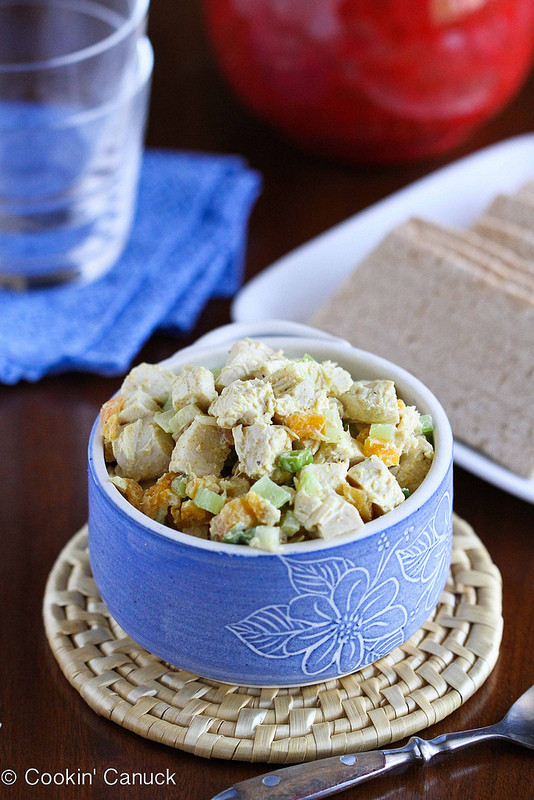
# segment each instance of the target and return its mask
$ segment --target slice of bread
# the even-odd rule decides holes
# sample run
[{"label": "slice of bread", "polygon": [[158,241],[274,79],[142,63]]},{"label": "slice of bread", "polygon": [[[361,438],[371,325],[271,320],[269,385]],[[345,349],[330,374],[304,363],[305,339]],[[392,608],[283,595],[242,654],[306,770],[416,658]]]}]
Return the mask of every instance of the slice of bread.
[{"label": "slice of bread", "polygon": [[418,237],[407,224],[396,228],[353,272],[346,281],[311,319],[309,323],[347,339],[356,346],[381,355],[403,366],[427,384],[440,400],[449,416],[456,438],[521,476],[534,478],[534,365],[532,356],[534,339],[534,304],[526,290],[447,248],[434,246]]},{"label": "slice of bread", "polygon": [[503,221],[531,231],[534,230],[534,201],[526,199],[518,195],[498,194],[486,210],[485,214]]},{"label": "slice of bread", "polygon": [[528,202],[534,202],[534,181],[529,181],[516,192],[515,196],[525,200]]},{"label": "slice of bread", "polygon": [[512,251],[521,259],[532,265],[531,269],[534,269],[534,229],[531,230],[501,219],[492,216],[488,213],[484,213],[475,224],[472,229],[476,233],[487,240],[491,240],[497,244],[503,246]]},{"label": "slice of bread", "polygon": [[473,231],[467,230],[455,230],[418,218],[414,218],[409,220],[403,228],[405,232],[412,232],[412,236],[419,237],[422,242],[436,248],[443,248],[487,270],[494,275],[531,293],[534,300],[534,262],[520,258],[514,251],[501,244],[488,239]]}]

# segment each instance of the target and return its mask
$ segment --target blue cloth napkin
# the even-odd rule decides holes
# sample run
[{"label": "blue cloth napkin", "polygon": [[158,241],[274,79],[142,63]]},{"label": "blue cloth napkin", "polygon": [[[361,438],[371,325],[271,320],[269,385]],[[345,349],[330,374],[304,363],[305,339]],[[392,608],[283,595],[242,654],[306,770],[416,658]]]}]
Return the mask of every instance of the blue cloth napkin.
[{"label": "blue cloth napkin", "polygon": [[238,157],[195,153],[182,153],[150,149],[145,152],[140,181],[137,212],[130,238],[121,258],[108,273],[85,287],[72,284],[22,293],[0,289],[0,381],[11,384],[23,379],[34,381],[49,373],[78,370],[110,375],[124,373],[143,344],[158,326],[177,333],[190,331],[209,297],[231,297],[239,288],[242,278],[248,216],[260,190],[260,177]]}]

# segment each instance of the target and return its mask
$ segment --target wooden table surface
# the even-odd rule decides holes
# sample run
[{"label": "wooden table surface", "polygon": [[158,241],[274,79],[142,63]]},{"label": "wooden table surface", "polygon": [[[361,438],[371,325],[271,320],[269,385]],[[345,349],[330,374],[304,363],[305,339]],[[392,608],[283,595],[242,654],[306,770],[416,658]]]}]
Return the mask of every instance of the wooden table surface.
[{"label": "wooden table surface", "polygon": [[[44,583],[60,549],[86,521],[86,445],[90,428],[101,403],[119,387],[121,379],[78,374],[48,377],[37,383],[0,387],[0,579],[0,773],[9,768],[19,773],[15,785],[0,787],[0,798],[159,798],[163,800],[207,800],[233,783],[267,770],[264,765],[206,760],[147,741],[96,715],[64,679],[47,645],[40,617]],[[251,218],[247,265],[248,279],[297,245],[448,161],[510,136],[534,130],[534,77],[530,78],[517,98],[462,148],[437,161],[399,166],[348,166],[319,159],[288,144],[240,106],[221,81],[206,41],[196,0],[153,0],[149,30],[156,54],[148,143],[154,146],[242,154],[263,174],[264,189]],[[476,528],[502,573],[504,584],[504,636],[498,664],[485,684],[462,708],[423,734],[429,737],[448,731],[489,724],[499,719],[513,700],[534,682],[534,619],[532,597],[534,570],[534,506],[508,495],[457,467],[455,471],[455,510]],[[372,782],[345,794],[346,798],[431,798],[435,800],[518,800],[534,797],[534,754],[508,744],[491,743],[457,753],[438,764]],[[101,774],[107,766],[122,772],[174,772],[174,783],[159,788],[103,785],[54,787],[27,786],[23,774],[31,767],[48,774],[96,770]],[[193,333],[183,340],[155,334],[135,360],[157,361],[214,327],[229,321],[229,303],[220,301],[209,303]]]}]

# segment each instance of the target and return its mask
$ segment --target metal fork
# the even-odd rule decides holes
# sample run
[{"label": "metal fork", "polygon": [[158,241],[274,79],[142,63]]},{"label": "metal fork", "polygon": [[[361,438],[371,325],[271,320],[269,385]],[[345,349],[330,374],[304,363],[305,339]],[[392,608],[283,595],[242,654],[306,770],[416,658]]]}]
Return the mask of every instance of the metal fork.
[{"label": "metal fork", "polygon": [[534,684],[513,704],[504,718],[494,725],[467,731],[444,734],[431,740],[426,740],[416,736],[412,737],[404,747],[385,750],[377,750],[328,758],[279,769],[239,783],[215,796],[212,800],[317,800],[345,790],[370,779],[415,763],[424,765],[440,753],[447,753],[489,739],[505,739],[534,750]]}]

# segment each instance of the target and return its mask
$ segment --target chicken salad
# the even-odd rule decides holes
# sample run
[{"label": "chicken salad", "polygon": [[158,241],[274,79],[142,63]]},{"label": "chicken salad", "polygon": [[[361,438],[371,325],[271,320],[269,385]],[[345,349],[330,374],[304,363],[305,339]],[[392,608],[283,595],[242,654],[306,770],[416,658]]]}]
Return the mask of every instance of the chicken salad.
[{"label": "chicken salad", "polygon": [[306,354],[294,359],[256,340],[242,339],[233,345],[221,370],[189,365],[174,372],[157,365],[141,364],[133,368],[123,382],[119,393],[103,405],[100,416],[105,456],[111,481],[135,508],[161,523],[194,536],[276,552],[286,544],[318,538],[329,540],[344,534],[362,535],[364,524],[400,505],[421,483],[431,466],[434,454],[432,419],[399,398],[394,381],[355,379],[346,369],[331,361],[319,362]]}]

